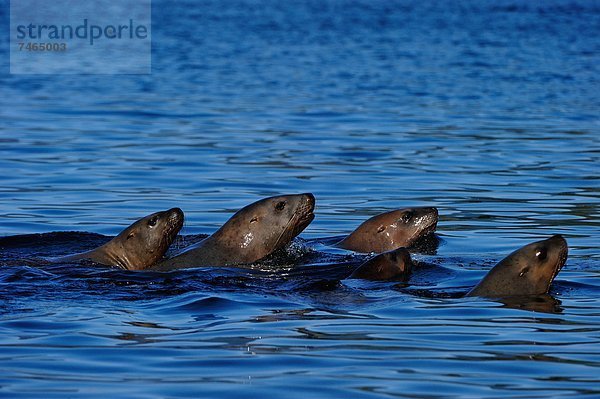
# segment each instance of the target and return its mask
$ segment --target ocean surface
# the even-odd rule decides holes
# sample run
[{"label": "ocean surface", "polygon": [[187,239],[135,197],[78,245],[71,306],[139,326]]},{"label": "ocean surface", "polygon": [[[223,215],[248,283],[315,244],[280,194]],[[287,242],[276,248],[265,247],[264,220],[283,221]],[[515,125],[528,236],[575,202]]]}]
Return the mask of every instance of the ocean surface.
[{"label": "ocean surface", "polygon": [[[0,396],[15,398],[59,398],[268,397],[305,398],[600,397],[600,2],[596,1],[250,1],[152,1],[152,75],[9,75],[7,35],[0,37],[0,336]],[[176,249],[199,235],[212,233],[238,209],[267,195],[312,192],[317,197],[316,219],[291,246],[254,270],[206,268],[169,273],[130,272],[92,267],[39,266],[30,259],[78,251],[98,245],[143,215],[177,206],[184,210],[187,219]],[[412,255],[423,264],[408,282],[371,283],[342,279],[361,256],[308,244],[317,238],[343,236],[371,215],[407,206],[436,206],[440,214],[437,245]],[[520,246],[561,233],[569,243],[569,259],[551,287],[551,296],[525,305],[462,297],[495,263]],[[8,0],[1,0],[0,25],[8,26]]]}]

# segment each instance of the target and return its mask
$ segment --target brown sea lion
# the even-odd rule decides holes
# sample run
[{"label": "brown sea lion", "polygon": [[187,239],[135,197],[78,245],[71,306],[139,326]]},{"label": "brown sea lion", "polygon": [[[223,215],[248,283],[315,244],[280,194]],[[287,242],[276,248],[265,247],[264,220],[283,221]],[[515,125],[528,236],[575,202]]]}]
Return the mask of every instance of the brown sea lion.
[{"label": "brown sea lion", "polygon": [[87,259],[100,264],[131,270],[140,270],[148,268],[162,258],[182,227],[185,216],[180,208],[173,208],[166,211],[154,213],[136,221],[107,243],[90,251],[73,255],[51,259],[52,262],[67,262]]},{"label": "brown sea lion", "polygon": [[348,278],[353,279],[380,280],[396,280],[405,279],[410,275],[413,266],[409,252],[404,248],[399,248],[394,250],[379,254],[369,259],[360,265]]},{"label": "brown sea lion", "polygon": [[421,238],[434,231],[437,225],[438,219],[438,212],[436,208],[411,208],[396,210],[377,215],[364,222],[355,230],[340,242],[335,245],[339,247],[357,252],[367,253],[370,252],[381,253],[402,247],[409,247]]},{"label": "brown sea lion", "polygon": [[166,271],[175,269],[208,266],[226,266],[252,263],[261,259],[290,243],[292,239],[305,229],[314,218],[315,198],[311,193],[295,195],[283,195],[262,199],[241,209],[235,214],[216,232],[202,241],[186,248],[179,254],[152,267],[155,270]]},{"label": "brown sea lion", "polygon": [[515,251],[501,261],[489,271],[487,275],[466,295],[469,296],[494,297],[539,295],[548,293],[550,285],[565,263],[568,255],[568,247],[565,239],[560,235],[555,235],[548,239],[529,244]]}]

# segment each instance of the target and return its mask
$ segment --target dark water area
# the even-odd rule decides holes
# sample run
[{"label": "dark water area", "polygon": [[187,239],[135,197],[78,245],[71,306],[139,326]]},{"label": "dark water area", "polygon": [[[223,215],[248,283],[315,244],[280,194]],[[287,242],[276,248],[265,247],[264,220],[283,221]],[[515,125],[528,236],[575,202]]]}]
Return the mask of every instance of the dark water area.
[{"label": "dark water area", "polygon": [[[600,397],[600,233],[600,88],[600,3],[596,1],[490,1],[432,2],[392,1],[154,1],[152,11],[152,75],[9,75],[7,36],[0,37],[0,316],[0,396],[13,397],[341,397]],[[296,242],[252,269],[204,268],[169,273],[129,272],[86,265],[43,265],[39,259],[94,248],[143,215],[177,206],[186,213],[186,223],[174,250],[216,230],[236,210],[266,195],[311,192],[317,197],[316,218]],[[365,256],[326,247],[316,239],[343,235],[374,214],[407,206],[434,206],[439,209],[438,246],[412,253],[420,265],[408,282],[365,282],[343,279]],[[520,246],[561,233],[569,243],[569,259],[551,287],[550,296],[513,303],[462,297],[495,263]],[[8,24],[9,4],[0,0],[0,22]]]}]

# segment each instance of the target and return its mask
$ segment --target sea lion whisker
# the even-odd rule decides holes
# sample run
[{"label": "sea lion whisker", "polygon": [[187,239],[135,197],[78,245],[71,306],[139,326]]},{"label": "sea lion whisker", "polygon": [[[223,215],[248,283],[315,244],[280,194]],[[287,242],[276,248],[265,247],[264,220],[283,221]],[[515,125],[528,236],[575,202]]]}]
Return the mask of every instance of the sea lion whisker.
[{"label": "sea lion whisker", "polygon": [[298,213],[294,213],[278,237],[275,244],[275,248],[280,248],[280,243],[286,241],[288,241],[288,235],[294,234],[290,231],[294,228],[290,226],[296,225],[295,224],[299,218],[297,217]]}]

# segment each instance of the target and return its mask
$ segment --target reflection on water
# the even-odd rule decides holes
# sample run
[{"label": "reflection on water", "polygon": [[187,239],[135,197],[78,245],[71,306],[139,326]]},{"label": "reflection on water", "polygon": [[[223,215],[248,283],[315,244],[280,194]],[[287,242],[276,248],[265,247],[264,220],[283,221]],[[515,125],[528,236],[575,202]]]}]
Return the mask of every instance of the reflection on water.
[{"label": "reflection on water", "polygon": [[[13,397],[96,397],[235,396],[337,397],[510,396],[598,396],[598,321],[599,220],[598,43],[600,11],[594,2],[551,0],[538,5],[520,1],[442,3],[349,1],[282,3],[240,0],[208,2],[153,0],[153,75],[32,76],[0,74],[0,236],[34,235],[1,240],[0,309],[0,393]],[[266,262],[264,270],[202,269],[161,275],[89,268],[37,267],[39,257],[93,247],[145,214],[179,205],[186,213],[185,237],[174,244],[178,249],[217,229],[234,211],[262,196],[313,191],[317,198],[316,218],[296,245]],[[327,246],[322,237],[340,237],[376,213],[407,206],[437,206],[440,212],[439,242],[424,244],[414,256],[420,267],[407,284],[358,282],[342,279],[361,258],[332,250],[325,255],[314,254]],[[515,248],[560,233],[570,242],[569,259],[548,296],[509,303],[461,297],[496,263]],[[39,233],[70,230],[88,232],[35,236]]]},{"label": "reflection on water", "polygon": [[[542,393],[559,385],[566,392],[585,393],[598,365],[596,353],[598,324],[597,287],[574,281],[594,281],[584,274],[561,273],[548,296],[506,298],[498,301],[462,297],[484,273],[480,270],[469,270],[457,263],[470,261],[456,256],[438,263],[437,256],[415,253],[415,257],[433,259],[434,263],[418,261],[411,279],[405,283],[343,280],[366,257],[314,251],[309,242],[297,243],[255,269],[203,268],[166,273],[126,271],[74,265],[48,265],[41,268],[5,266],[0,291],[2,298],[3,360],[8,365],[10,390],[28,392],[42,382],[51,386],[51,394],[58,397],[76,376],[78,393],[89,394],[100,387],[113,391],[115,384],[126,383],[131,392],[147,392],[148,384],[192,394],[201,382],[202,390],[236,389],[239,379],[248,378],[264,393],[287,392],[289,383],[301,387],[303,392],[312,392],[305,379],[330,386],[329,396],[341,391],[360,395],[362,385],[390,395],[408,384],[416,395],[435,395],[440,386],[453,386],[457,394],[520,395],[524,389]],[[35,246],[44,257],[57,249],[50,244],[56,239],[71,252],[80,249],[79,232],[2,239],[0,245],[15,258],[29,254]],[[488,269],[495,260],[481,259],[480,266]],[[65,364],[69,367],[48,368],[48,362]],[[43,359],[36,354],[39,347],[45,348]],[[38,373],[40,381],[30,379],[31,372]],[[485,380],[507,381],[491,386]],[[107,238],[95,235],[98,245]],[[527,372],[535,361],[535,373]],[[283,268],[275,269],[279,258]],[[293,268],[285,264],[304,263]]]}]

